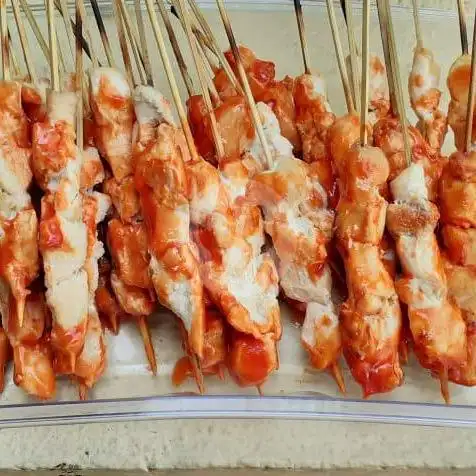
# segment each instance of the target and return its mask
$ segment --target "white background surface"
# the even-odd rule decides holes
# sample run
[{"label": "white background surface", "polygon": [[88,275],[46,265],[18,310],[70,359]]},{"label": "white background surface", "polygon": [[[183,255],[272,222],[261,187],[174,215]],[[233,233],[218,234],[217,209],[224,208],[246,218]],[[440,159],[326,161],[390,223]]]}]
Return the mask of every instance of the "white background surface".
[{"label": "white background surface", "polygon": [[[222,466],[297,467],[415,466],[446,467],[463,467],[476,466],[476,431],[468,429],[421,428],[405,426],[317,422],[197,420],[104,424],[79,426],[0,430],[0,468],[20,468],[51,467],[62,464],[90,467],[125,468],[159,468]],[[237,37],[255,50],[259,56],[276,62],[278,76],[299,74],[301,69],[300,56],[294,18],[291,10],[274,13],[232,11],[231,16]],[[305,16],[313,66],[321,71],[328,79],[330,100],[337,113],[343,112],[343,101],[326,17],[323,10],[313,11],[305,10]],[[459,53],[459,38],[455,13],[444,16],[440,14],[423,23],[425,41],[433,48],[445,74],[452,61]],[[394,12],[402,74],[408,75],[414,38],[411,17],[408,13]],[[426,4],[432,7],[455,8],[456,0],[427,0]],[[154,68],[164,93],[169,95],[158,58],[153,58]],[[380,46],[374,17],[371,43],[379,52]],[[212,12],[210,16],[214,29],[221,32],[216,14]],[[38,50],[35,54],[40,66],[43,57]]]}]

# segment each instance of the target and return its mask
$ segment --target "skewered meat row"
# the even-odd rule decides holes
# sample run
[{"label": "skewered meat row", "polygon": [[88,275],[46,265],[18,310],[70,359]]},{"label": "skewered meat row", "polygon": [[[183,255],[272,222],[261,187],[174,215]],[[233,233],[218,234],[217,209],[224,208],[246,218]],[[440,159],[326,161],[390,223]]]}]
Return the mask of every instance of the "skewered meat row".
[{"label": "skewered meat row", "polygon": [[312,365],[319,369],[330,369],[334,374],[341,389],[343,384],[337,365],[341,350],[341,342],[337,314],[331,295],[332,279],[328,264],[326,247],[332,235],[334,215],[327,207],[327,194],[320,182],[318,162],[309,165],[295,158],[292,153],[292,145],[281,136],[276,118],[268,107],[259,103],[265,133],[269,144],[274,145],[272,167],[256,174],[248,186],[247,198],[257,203],[263,208],[265,219],[265,230],[271,236],[276,256],[281,287],[288,298],[306,305],[306,312],[301,337],[304,348],[309,352]]},{"label": "skewered meat row", "polygon": [[134,93],[134,104],[138,123],[137,137],[134,144],[135,184],[139,194],[146,227],[150,257],[149,270],[154,288],[161,303],[179,317],[187,334],[187,344],[198,357],[203,356],[203,347],[205,318],[202,280],[200,276],[197,251],[190,237],[190,208],[187,193],[187,178],[185,172],[183,156],[186,148],[180,131],[172,124],[170,107],[162,96],[151,88],[145,87],[137,87]]},{"label": "skewered meat row", "polygon": [[447,400],[446,387],[448,372],[459,367],[464,359],[466,351],[466,342],[464,322],[460,311],[449,299],[445,273],[442,259],[434,231],[439,218],[438,208],[429,201],[422,164],[413,163],[396,177],[391,183],[391,190],[394,201],[387,209],[387,226],[396,242],[398,254],[404,275],[395,282],[400,299],[408,306],[408,315],[416,354],[422,366],[430,370],[441,379],[443,394]]},{"label": "skewered meat row", "polygon": [[347,135],[342,137],[342,143],[351,145],[353,138],[358,137],[358,125],[353,116],[344,116],[333,128],[330,132],[341,183],[341,197],[337,208],[336,231],[339,248],[345,265],[349,296],[342,306],[340,312],[343,349],[345,357],[355,379],[362,387],[365,396],[377,393],[389,391],[401,384],[403,375],[400,365],[398,351],[401,328],[401,315],[399,303],[392,278],[386,269],[380,256],[380,245],[385,225],[386,202],[379,193],[380,188],[385,184],[388,177],[389,169],[385,156],[379,148],[352,146],[346,153],[342,145],[336,148],[339,131],[347,131]]},{"label": "skewered meat row", "polygon": [[2,191],[0,201],[1,210],[0,220],[1,224],[0,259],[1,263],[0,298],[3,328],[13,349],[14,367],[14,381],[28,393],[41,398],[51,398],[55,391],[55,378],[52,366],[51,350],[46,338],[47,311],[41,289],[29,289],[39,272],[39,259],[37,235],[38,231],[38,220],[27,189],[32,181],[32,171],[30,167],[31,148],[29,123],[22,106],[22,85],[18,82],[3,81],[0,86],[2,90],[2,101],[0,119],[2,132],[1,145],[1,158],[3,170],[0,185]]},{"label": "skewered meat row", "polygon": [[[61,92],[51,91],[47,100],[47,116],[45,121],[35,123],[33,127],[33,145],[32,166],[36,181],[45,193],[41,203],[41,217],[39,235],[39,246],[43,259],[45,273],[46,299],[52,314],[53,323],[51,334],[51,341],[55,355],[55,369],[57,373],[74,374],[77,358],[83,348],[88,319],[88,285],[85,264],[87,252],[87,231],[82,219],[82,198],[79,187],[82,156],[75,144],[74,124],[76,108],[76,94],[71,92]],[[77,303],[74,307],[69,306],[71,302]]]},{"label": "skewered meat row", "polygon": [[[216,108],[215,113],[219,131],[225,145],[225,156],[218,158],[219,171],[201,159],[196,164],[188,158],[186,168],[191,184],[191,216],[195,229],[194,234],[203,261],[202,272],[205,287],[233,329],[229,341],[229,370],[240,385],[260,385],[277,366],[276,342],[281,336],[279,309],[276,297],[278,292],[276,269],[269,255],[261,252],[264,242],[263,226],[259,208],[243,202],[248,182],[256,172],[262,168],[262,152],[251,125],[248,110],[243,101],[229,98]],[[193,107],[199,103],[196,95],[189,102],[189,117],[193,117]],[[199,135],[201,131],[194,127],[196,143],[203,143]],[[273,124],[274,130],[280,127]]]},{"label": "skewered meat row", "polygon": [[[95,139],[99,152],[109,165],[111,171],[103,186],[103,191],[110,196],[115,212],[107,227],[107,242],[113,265],[109,278],[103,274],[96,298],[98,308],[116,328],[118,317],[131,316],[137,320],[144,339],[144,346],[153,372],[155,372],[155,356],[150,341],[144,319],[152,313],[157,304],[149,271],[149,253],[146,229],[142,217],[139,197],[134,184],[134,169],[132,145],[134,110],[131,90],[126,80],[119,71],[111,68],[97,68],[91,72],[91,107],[95,124]],[[118,313],[118,303],[124,314]]]},{"label": "skewered meat row", "polygon": [[476,385],[476,346],[475,320],[476,302],[474,298],[474,241],[476,226],[476,217],[472,200],[476,178],[476,154],[472,152],[465,154],[461,152],[454,152],[450,157],[448,163],[444,169],[440,184],[441,218],[443,225],[442,234],[444,243],[448,256],[446,264],[446,270],[448,278],[448,293],[458,307],[462,315],[463,325],[461,340],[466,339],[466,352],[461,361],[460,366],[450,369],[449,379],[456,383],[469,386]]},{"label": "skewered meat row", "polygon": [[446,137],[447,127],[447,118],[439,109],[439,105],[441,96],[441,92],[438,88],[440,76],[440,66],[435,62],[432,50],[416,46],[414,53],[412,68],[409,78],[408,87],[411,105],[418,118],[417,127],[429,145],[438,152],[441,148]]}]

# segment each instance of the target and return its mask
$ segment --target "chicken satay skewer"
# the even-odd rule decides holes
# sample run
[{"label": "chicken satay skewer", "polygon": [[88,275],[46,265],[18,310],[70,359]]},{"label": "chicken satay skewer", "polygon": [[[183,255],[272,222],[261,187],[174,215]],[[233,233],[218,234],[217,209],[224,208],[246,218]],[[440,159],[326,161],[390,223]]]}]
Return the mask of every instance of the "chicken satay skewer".
[{"label": "chicken satay skewer", "polygon": [[[408,305],[411,330],[414,336],[416,353],[424,366],[434,371],[439,376],[441,393],[446,403],[450,401],[448,382],[449,362],[453,351],[458,356],[458,349],[466,346],[452,342],[438,342],[438,327],[447,328],[447,339],[458,338],[462,320],[460,314],[447,299],[446,277],[442,269],[440,251],[434,232],[438,217],[438,209],[428,199],[428,194],[424,185],[424,175],[421,165],[412,163],[412,156],[408,134],[403,136],[407,166],[394,180],[391,185],[395,202],[388,207],[387,224],[397,243],[397,249],[403,269],[403,277],[398,285],[400,297]],[[389,2],[381,0],[378,5],[383,10],[386,21],[392,67],[395,74],[392,79],[397,95],[397,108],[396,113],[402,125],[403,130],[407,129],[401,84],[399,85],[399,74],[398,59]],[[420,269],[412,263],[416,257],[415,252],[405,244],[409,237],[415,240],[414,248],[419,249],[418,242],[425,242],[425,252],[432,256],[430,269],[424,267]],[[425,293],[430,293],[433,285],[440,287],[438,294],[443,297],[438,300],[436,310],[430,300],[421,307],[421,301],[425,302]],[[438,322],[432,314],[432,309],[444,318],[444,322]],[[416,283],[422,281],[421,288],[417,292],[412,285],[412,279]],[[416,188],[418,181],[419,192],[411,192],[410,181]],[[437,349],[445,349],[448,355],[440,355]],[[419,214],[419,220],[410,220],[415,213]],[[413,223],[410,229],[406,228],[403,223]],[[452,365],[460,365],[456,360]],[[428,289],[424,289],[426,280]]]},{"label": "chicken satay skewer", "polygon": [[[134,86],[135,82],[134,75],[127,42],[120,6],[120,0],[113,0],[114,14],[123,60],[127,76],[130,86]],[[137,323],[143,342],[146,354],[151,370],[154,375],[157,373],[157,362],[150,331],[147,321],[147,316],[141,315],[136,317]],[[98,26],[102,31],[101,36],[104,42],[104,46],[106,50],[110,48],[102,17],[98,8],[95,13]],[[93,0],[96,5],[97,8],[97,2]]]},{"label": "chicken satay skewer", "polygon": [[[170,62],[161,30],[152,1],[153,0],[146,0],[146,5],[153,32],[159,51],[167,78],[177,110],[185,139],[192,161],[195,162],[199,160],[199,158],[185,112],[182,105],[180,95],[172,68]],[[198,349],[194,349],[192,353],[192,364],[197,385],[200,393],[204,392],[203,374],[201,368],[199,357],[197,354]],[[198,322],[192,322],[191,332],[193,332],[193,327],[202,325]],[[186,347],[190,348],[189,336],[187,336],[186,342]],[[195,343],[200,347],[203,343]],[[202,301],[200,299],[200,305],[203,305]],[[203,320],[202,316],[198,319]]]},{"label": "chicken satay skewer", "polygon": [[327,0],[327,6],[329,19],[336,55],[342,84],[347,107],[349,113],[356,113],[355,105],[353,100],[344,56],[341,42],[340,41],[333,0]]},{"label": "chicken satay skewer", "polygon": [[[81,400],[85,400],[89,389],[96,383],[104,371],[106,363],[106,346],[105,339],[95,300],[96,291],[98,286],[98,261],[103,251],[103,246],[98,244],[97,226],[99,222],[103,220],[111,203],[108,196],[94,191],[90,189],[83,190],[83,221],[88,229],[88,242],[86,260],[89,294],[88,313],[88,321],[85,336],[85,344],[76,361],[75,376],[79,383],[79,394]],[[82,36],[83,38],[83,13],[84,7],[83,0],[76,0],[75,5],[75,54],[75,76],[76,88],[79,98],[83,97],[84,82]],[[83,103],[78,100],[76,135],[79,153],[84,155],[85,140],[83,126]]]},{"label": "chicken satay skewer", "polygon": [[[248,305],[243,306],[242,298],[229,289],[226,283],[228,273],[232,273],[238,280],[243,273],[250,276],[243,279],[250,285],[257,284],[256,274],[252,270],[254,262],[260,265],[257,269],[263,269],[261,263],[268,259],[261,251],[261,246],[252,248],[246,240],[252,236],[254,241],[263,239],[261,225],[244,233],[239,225],[236,229],[232,224],[234,220],[245,221],[254,216],[261,216],[257,206],[240,205],[236,206],[226,187],[220,178],[226,176],[227,182],[235,180],[232,172],[230,176],[222,167],[230,157],[220,150],[223,138],[219,130],[213,136],[214,150],[214,159],[218,158],[219,172],[202,159],[200,167],[192,166],[187,169],[197,184],[203,183],[205,176],[210,187],[213,183],[221,184],[218,196],[223,197],[215,204],[215,209],[210,215],[210,208],[204,209],[200,193],[193,198],[191,202],[196,210],[201,209],[209,218],[198,218],[196,225],[207,233],[212,233],[217,244],[215,252],[209,249],[211,244],[201,243],[200,235],[197,235],[199,246],[205,250],[202,266],[204,270],[204,284],[211,297],[222,311],[233,330],[229,338],[228,361],[230,372],[240,385],[256,386],[260,394],[262,384],[268,376],[278,365],[276,341],[280,335],[274,315],[270,312],[265,319],[273,319],[273,332],[256,329],[255,319],[256,311],[249,311]],[[180,11],[190,45],[193,49],[199,74],[204,75],[203,66],[192,32],[189,13],[182,0],[176,12]],[[227,248],[223,246],[223,236],[228,236],[235,244],[229,246],[245,250],[243,264],[238,267],[230,261]],[[201,81],[201,88],[208,116],[217,121],[208,89],[205,81]],[[251,303],[255,299],[267,299],[265,288],[261,289],[259,297],[253,289],[247,298]],[[228,218],[221,226],[216,224],[227,217],[236,217],[230,222]],[[226,303],[234,301],[238,304],[231,309]],[[212,217],[221,215],[222,219],[217,221]],[[277,300],[272,305],[277,312]],[[223,295],[231,298],[222,299]]]},{"label": "chicken satay skewer", "polygon": [[467,24],[466,15],[464,3],[464,0],[457,0],[460,34],[462,53],[464,55],[468,54],[468,45]]}]

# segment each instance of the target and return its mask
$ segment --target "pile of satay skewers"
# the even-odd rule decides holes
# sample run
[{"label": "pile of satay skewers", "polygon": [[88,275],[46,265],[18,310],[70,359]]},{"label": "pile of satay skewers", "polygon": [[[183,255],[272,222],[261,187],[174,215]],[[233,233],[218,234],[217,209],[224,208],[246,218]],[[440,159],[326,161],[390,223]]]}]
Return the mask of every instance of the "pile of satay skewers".
[{"label": "pile of satay skewers", "polygon": [[[476,384],[475,313],[476,216],[472,216],[474,116],[476,62],[468,53],[465,19],[459,2],[463,55],[454,62],[447,79],[451,97],[448,119],[440,109],[439,70],[431,51],[423,46],[417,1],[413,5],[417,41],[408,87],[411,104],[419,120],[414,127],[407,122],[389,1],[377,0],[384,59],[369,54],[370,0],[364,0],[360,59],[355,35],[351,0],[343,1],[350,55],[345,59],[332,0],[326,2],[348,113],[336,118],[326,97],[325,79],[311,70],[300,1],[294,0],[305,73],[277,81],[273,62],[258,59],[250,49],[237,44],[223,1],[216,0],[231,49],[223,53],[195,0],[156,1],[189,97],[184,108],[153,0],[135,1],[136,23],[123,0],[112,0],[124,71],[115,62],[97,0],[90,0],[108,64],[101,65],[91,39],[91,24],[82,0],[76,0],[74,20],[70,16],[66,0],[47,0],[48,41],[43,36],[25,0],[10,0],[28,74],[22,77],[15,62],[8,29],[6,0],[0,0],[3,78],[0,84],[0,225],[0,391],[3,387],[5,367],[13,360],[14,382],[33,397],[54,398],[56,376],[66,376],[76,383],[84,400],[107,366],[106,329],[117,334],[123,319],[135,319],[153,375],[158,369],[147,318],[161,306],[174,313],[181,329],[184,354],[172,374],[175,385],[193,376],[201,393],[205,391],[204,374],[224,378],[225,368],[239,385],[259,388],[279,366],[278,345],[282,333],[280,300],[302,315],[301,341],[313,368],[330,372],[342,393],[346,388],[340,362],[342,353],[364,396],[390,391],[402,384],[409,350],[440,381],[442,396],[449,403],[448,382],[471,386]],[[143,21],[145,5],[180,122],[176,123],[171,105],[154,84]],[[50,78],[39,78],[31,55],[21,9],[36,36],[50,67]],[[75,73],[67,71],[57,36],[55,8],[60,12],[75,59]],[[190,75],[173,28],[183,28],[193,60],[198,88]],[[448,159],[440,153],[449,124],[454,132],[457,151]],[[85,52],[91,61],[90,69],[83,66]]]}]

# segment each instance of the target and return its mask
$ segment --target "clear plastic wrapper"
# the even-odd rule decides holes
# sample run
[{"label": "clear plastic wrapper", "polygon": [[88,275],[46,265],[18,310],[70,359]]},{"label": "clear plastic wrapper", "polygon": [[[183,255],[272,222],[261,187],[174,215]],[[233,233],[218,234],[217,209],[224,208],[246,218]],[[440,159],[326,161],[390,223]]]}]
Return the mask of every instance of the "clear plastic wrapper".
[{"label": "clear plastic wrapper", "polygon": [[[343,376],[348,391],[343,397],[329,373],[313,370],[309,364],[309,357],[302,345],[300,325],[296,323],[294,312],[287,304],[281,303],[282,338],[279,344],[279,369],[273,372],[260,388],[262,395],[253,387],[240,389],[226,372],[224,381],[215,376],[205,377],[205,395],[198,396],[195,382],[189,378],[179,387],[174,386],[171,379],[177,361],[183,357],[181,330],[172,315],[164,311],[153,314],[148,320],[158,365],[157,376],[151,374],[139,332],[133,320],[123,322],[118,336],[106,332],[108,353],[105,373],[84,402],[77,401],[78,388],[67,379],[59,379],[55,401],[42,403],[32,400],[18,387],[13,384],[12,369],[7,369],[5,390],[0,397],[0,427],[155,418],[213,418],[220,417],[318,419],[423,424],[447,426],[476,426],[476,389],[450,385],[451,406],[444,406],[437,381],[418,365],[413,354],[403,369],[405,376],[403,385],[388,394],[375,395],[366,400],[361,399],[361,391],[342,360]],[[298,39],[294,14],[288,2],[243,0],[227,2],[237,38],[256,52],[259,57],[273,61],[277,68],[277,79],[287,74],[297,76],[302,72]],[[332,45],[325,4],[317,1],[303,3],[313,68],[325,76],[329,89],[329,101],[337,115],[343,113],[345,106]],[[447,108],[448,94],[444,81],[450,65],[459,53],[457,13],[421,9],[421,20],[426,42],[434,52],[442,68],[443,111]],[[407,82],[415,42],[412,25],[411,10],[395,7],[394,18],[400,56],[403,85]],[[214,31],[223,31],[212,1],[201,3]],[[373,11],[371,30],[371,49],[381,55],[381,45],[376,15]],[[163,77],[160,62],[153,65],[159,76],[157,88],[169,97],[169,90]],[[108,2],[100,2],[108,27],[114,27]],[[449,133],[443,150],[452,150],[453,137]],[[36,16],[44,23],[44,13],[38,5]],[[408,100],[407,105],[412,123],[416,122]],[[339,12],[339,23],[344,33],[343,19]],[[356,20],[360,20],[360,10],[356,7]],[[254,29],[250,24],[263,25]],[[118,44],[112,46],[118,53]]]}]

